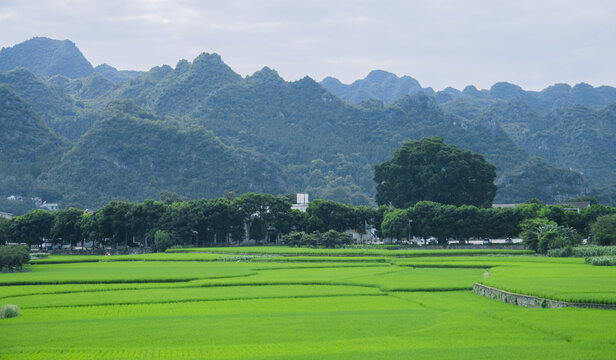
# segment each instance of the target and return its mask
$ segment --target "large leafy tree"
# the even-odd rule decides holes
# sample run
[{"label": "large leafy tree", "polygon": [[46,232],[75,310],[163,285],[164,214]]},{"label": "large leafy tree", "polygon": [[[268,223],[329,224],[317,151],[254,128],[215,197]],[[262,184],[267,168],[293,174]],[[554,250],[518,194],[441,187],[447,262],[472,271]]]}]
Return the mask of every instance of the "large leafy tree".
[{"label": "large leafy tree", "polygon": [[496,176],[495,167],[484,159],[483,156],[445,144],[443,139],[439,137],[432,137],[416,141],[405,142],[402,147],[398,149],[391,160],[375,166],[374,179],[376,183],[376,202],[381,205],[390,205],[400,208],[407,208],[422,200],[432,201],[445,204],[459,205],[474,205],[480,207],[490,207],[498,187],[493,183]]},{"label": "large leafy tree", "polygon": [[413,235],[426,239],[432,236],[437,238],[439,242],[446,244],[448,238],[456,233],[455,224],[456,226],[455,211],[455,206],[445,205],[430,201],[422,201],[417,203],[414,207],[408,210],[409,216],[412,221],[411,228]]},{"label": "large leafy tree", "polygon": [[356,214],[353,207],[330,200],[319,200],[321,199],[310,202],[307,209],[308,219],[308,231],[314,231],[325,232],[329,230],[335,230],[341,232],[355,227],[358,222]]},{"label": "large leafy tree", "polygon": [[404,238],[408,236],[410,232],[410,224],[408,215],[406,210],[400,209],[394,209],[385,214],[381,227],[382,232],[383,236],[388,237],[399,239]]},{"label": "large leafy tree", "polygon": [[85,238],[91,241],[92,248],[96,247],[96,242],[101,243],[104,237],[103,231],[101,228],[101,222],[102,214],[101,209],[93,213],[84,213],[80,221],[79,225],[79,230]]},{"label": "large leafy tree", "polygon": [[275,231],[276,233],[289,231],[291,226],[291,201],[286,197],[267,194],[245,193],[234,200],[234,204],[248,226],[249,237],[256,240],[264,239],[268,234],[268,232]]},{"label": "large leafy tree", "polygon": [[616,245],[616,214],[612,214],[610,215],[605,215],[598,217],[596,221],[592,224],[591,229],[593,236],[593,240],[596,244],[601,245]]},{"label": "large leafy tree", "polygon": [[115,247],[122,241],[127,248],[129,235],[133,235],[133,228],[134,224],[132,220],[132,215],[135,211],[137,204],[125,201],[113,201],[101,208],[100,211],[100,217],[98,217],[100,230],[104,236],[109,238],[113,247]]},{"label": "large leafy tree", "polygon": [[167,205],[162,201],[155,201],[147,198],[144,202],[133,207],[131,216],[132,220],[132,225],[134,233],[139,239],[143,239],[143,243],[147,248],[148,242],[151,243],[157,230],[156,226],[161,218],[167,210]]},{"label": "large leafy tree", "polygon": [[0,217],[0,245],[4,245],[5,243],[10,241],[11,237],[11,231],[10,227],[11,221],[7,219]]},{"label": "large leafy tree", "polygon": [[50,236],[50,231],[53,225],[54,219],[54,215],[48,211],[38,209],[13,219],[11,226],[11,232],[14,239],[20,242],[23,242],[29,245],[41,245],[43,239],[48,239]]},{"label": "large leafy tree", "polygon": [[84,212],[85,211],[70,207],[72,208],[60,210],[55,213],[55,217],[50,232],[51,238],[57,243],[61,238],[63,243],[65,241],[72,245],[76,245],[80,240],[83,247],[83,237],[82,230],[80,226]]}]

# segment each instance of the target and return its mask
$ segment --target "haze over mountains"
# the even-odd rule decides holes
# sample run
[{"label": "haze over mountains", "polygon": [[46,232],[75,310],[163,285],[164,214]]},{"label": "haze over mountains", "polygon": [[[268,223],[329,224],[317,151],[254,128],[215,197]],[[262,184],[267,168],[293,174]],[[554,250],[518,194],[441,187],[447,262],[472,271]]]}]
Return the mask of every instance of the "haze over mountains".
[{"label": "haze over mountains", "polygon": [[497,83],[488,90],[478,90],[470,85],[461,91],[450,88],[435,92],[410,77],[376,71],[348,86],[330,77],[319,83],[308,77],[289,83],[267,67],[245,78],[228,67],[217,54],[202,54],[190,62],[182,59],[173,68],[164,64],[146,72],[120,71],[108,65],[92,66],[72,42],[36,38],[0,51],[0,194],[34,196],[61,201],[64,206],[98,207],[111,200],[156,198],[161,190],[172,190],[190,198],[221,196],[225,192],[310,192],[312,198],[326,198],[354,204],[374,204],[373,165],[388,159],[404,141],[438,134],[447,142],[481,154],[498,167],[497,203],[521,202],[533,197],[549,203],[592,193],[605,203],[616,203],[616,140],[616,88],[558,84],[536,93],[508,83]]}]

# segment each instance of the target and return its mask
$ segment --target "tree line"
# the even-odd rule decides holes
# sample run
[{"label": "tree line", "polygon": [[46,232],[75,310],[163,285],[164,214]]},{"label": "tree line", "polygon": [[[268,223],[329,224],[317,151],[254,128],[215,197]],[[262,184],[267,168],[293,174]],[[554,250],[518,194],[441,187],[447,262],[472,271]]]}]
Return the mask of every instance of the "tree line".
[{"label": "tree line", "polygon": [[236,197],[231,194],[226,197],[185,201],[179,197],[173,198],[166,197],[164,201],[145,200],[141,203],[122,201],[114,201],[91,213],[71,208],[50,212],[43,210],[34,210],[10,220],[0,219],[0,241],[7,243],[24,243],[30,245],[40,245],[44,242],[74,246],[88,243],[93,247],[143,246],[147,247],[156,246],[156,236],[167,245],[211,246],[235,243],[248,239],[267,243],[280,241],[283,235],[293,232],[325,233],[330,230],[343,231],[367,226],[377,222],[372,218],[378,213],[375,209],[363,206],[352,207],[334,201],[320,200],[313,201],[305,213],[292,209],[292,196],[248,193]]},{"label": "tree line", "polygon": [[[155,247],[159,250],[175,245],[188,246],[213,246],[237,243],[249,239],[262,243],[282,243],[284,235],[298,232],[324,234],[331,230],[341,233],[353,229],[359,236],[359,242],[367,241],[373,228],[376,236],[403,239],[410,237],[425,238],[435,237],[440,245],[452,240],[464,242],[472,238],[511,238],[545,225],[558,226],[572,229],[581,237],[592,236],[592,226],[599,217],[616,213],[616,209],[596,204],[578,211],[567,210],[562,206],[527,203],[505,208],[481,208],[471,205],[453,206],[423,200],[405,209],[383,206],[378,207],[352,206],[329,200],[313,200],[305,213],[292,209],[292,196],[247,193],[237,197],[230,194],[226,197],[185,201],[179,198],[167,198],[163,201],[146,200],[142,203],[114,201],[91,213],[72,208],[55,211],[35,210],[10,220],[0,219],[0,242],[39,245],[46,241],[56,244],[98,247],[138,246]],[[286,236],[290,245],[305,243],[292,237]],[[601,244],[610,244],[611,240],[601,237]],[[328,242],[335,244],[346,244],[345,240]],[[538,245],[529,245],[536,251]],[[310,244],[312,240],[308,237],[305,242]]]}]

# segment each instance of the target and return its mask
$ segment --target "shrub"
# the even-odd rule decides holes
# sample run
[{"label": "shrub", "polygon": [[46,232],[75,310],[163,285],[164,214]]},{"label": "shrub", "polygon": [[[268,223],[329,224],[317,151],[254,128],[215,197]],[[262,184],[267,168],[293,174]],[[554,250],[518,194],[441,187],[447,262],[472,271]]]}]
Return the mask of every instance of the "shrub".
[{"label": "shrub", "polygon": [[345,233],[341,233],[334,230],[330,230],[322,235],[321,246],[328,248],[337,248],[343,246],[352,244],[353,240],[352,235]]},{"label": "shrub", "polygon": [[159,252],[163,252],[169,248],[173,247],[173,246],[178,244],[175,236],[171,233],[163,230],[157,230],[154,237],[154,246],[155,250]]},{"label": "shrub", "polygon": [[521,235],[527,248],[535,250],[539,253],[546,254],[549,250],[570,247],[581,244],[582,238],[573,228],[569,227],[560,226],[555,223],[544,218],[537,218],[524,221],[521,225],[523,230]]},{"label": "shrub", "polygon": [[313,232],[315,233],[303,234],[302,239],[299,246],[303,247],[307,247],[316,248],[320,246],[321,238],[321,234],[318,232]]},{"label": "shrub", "polygon": [[287,235],[283,236],[283,243],[288,246],[307,247],[316,248],[320,247],[331,248],[336,248],[351,245],[353,241],[352,235],[345,233],[341,233],[334,230],[330,230],[323,234],[317,232],[305,234],[307,233],[294,232]]},{"label": "shrub", "polygon": [[304,234],[300,232],[292,232],[288,234],[287,234],[282,237],[282,241],[285,245],[294,247],[301,246],[302,240]]},{"label": "shrub", "polygon": [[524,220],[520,225],[522,230],[521,235],[524,244],[526,248],[531,250],[538,251],[539,239],[540,233],[540,229],[545,229],[546,226],[552,225],[556,225],[555,223],[545,218],[535,218]]},{"label": "shrub", "polygon": [[579,247],[573,247],[571,256],[576,257],[588,257],[609,256],[616,256],[616,246],[579,246]]},{"label": "shrub", "polygon": [[569,227],[548,225],[543,231],[539,236],[538,252],[545,253],[551,249],[558,249],[575,246],[582,243],[582,238],[573,228]]},{"label": "shrub", "polygon": [[573,252],[573,248],[571,246],[567,246],[563,248],[551,249],[547,251],[547,256],[552,257],[568,257],[572,256]]},{"label": "shrub", "polygon": [[586,263],[597,266],[616,266],[616,256],[599,256],[597,257],[586,257],[585,260]]},{"label": "shrub", "polygon": [[19,306],[10,304],[6,304],[0,308],[0,319],[16,317],[19,315]]}]

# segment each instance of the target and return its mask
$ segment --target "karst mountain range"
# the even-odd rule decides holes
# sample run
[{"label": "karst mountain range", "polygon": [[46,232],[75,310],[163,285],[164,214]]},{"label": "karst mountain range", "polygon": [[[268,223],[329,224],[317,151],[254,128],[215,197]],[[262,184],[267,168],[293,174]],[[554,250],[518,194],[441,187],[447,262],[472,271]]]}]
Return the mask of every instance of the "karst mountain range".
[{"label": "karst mountain range", "polygon": [[439,135],[448,143],[483,155],[498,168],[496,203],[519,203],[535,197],[545,203],[556,203],[588,194],[607,204],[616,204],[616,88],[605,86],[555,84],[541,91],[527,91],[516,85],[502,81],[483,91],[471,85],[461,90],[448,88],[437,92],[408,76],[399,77],[383,70],[373,71],[365,78],[347,85],[330,76],[319,83],[309,77],[289,82],[268,66],[245,78],[232,70],[217,54],[203,53],[191,61],[181,60],[173,67],[164,64],[145,71],[120,71],[106,64],[94,67],[72,42],[38,37],[0,50],[0,195],[37,196],[69,206],[94,209],[114,200],[141,201],[148,198],[157,199],[161,190],[173,191],[190,199],[222,196],[225,192],[310,193],[311,198],[331,199],[350,204],[374,204],[373,166],[389,159],[404,141]]}]

